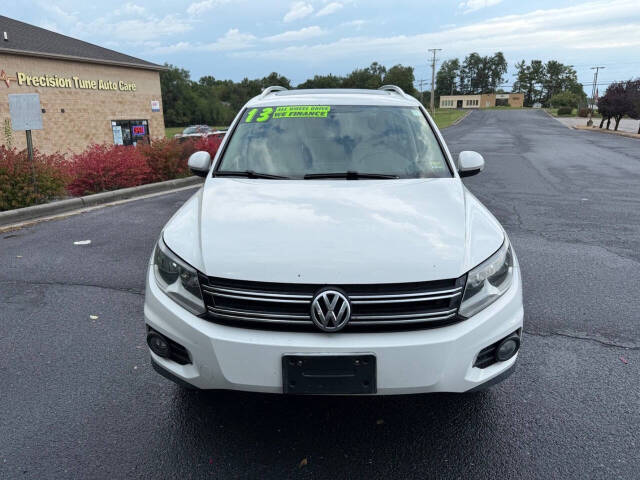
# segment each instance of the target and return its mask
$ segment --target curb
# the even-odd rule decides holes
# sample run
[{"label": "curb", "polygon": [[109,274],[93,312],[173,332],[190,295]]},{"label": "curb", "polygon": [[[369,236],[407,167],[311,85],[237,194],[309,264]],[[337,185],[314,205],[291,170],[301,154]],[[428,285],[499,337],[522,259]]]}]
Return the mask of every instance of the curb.
[{"label": "curb", "polygon": [[452,123],[452,124],[444,128],[448,128],[457,125],[461,122],[471,114],[472,110],[469,110],[461,117]]},{"label": "curb", "polygon": [[195,176],[148,184],[74,198],[51,202],[44,204],[0,212],[0,226],[5,226],[17,223],[60,214],[116,201],[138,197],[161,192],[167,192],[181,188],[198,185],[204,182],[203,178]]},{"label": "curb", "polygon": [[610,130],[593,127],[581,126],[574,126],[573,129],[580,131],[588,131],[597,132],[601,133],[606,134],[621,136],[629,138],[640,139],[640,134],[635,134],[630,132]]}]

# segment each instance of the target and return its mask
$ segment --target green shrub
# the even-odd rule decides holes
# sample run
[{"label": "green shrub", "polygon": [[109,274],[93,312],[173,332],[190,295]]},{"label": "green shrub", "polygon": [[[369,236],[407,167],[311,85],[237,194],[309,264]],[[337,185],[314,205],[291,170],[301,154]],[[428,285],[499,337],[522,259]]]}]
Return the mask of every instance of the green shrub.
[{"label": "green shrub", "polygon": [[557,114],[560,116],[565,115],[571,115],[573,112],[573,108],[571,107],[567,107],[563,106],[563,107],[558,108]]},{"label": "green shrub", "polygon": [[549,100],[550,105],[555,108],[566,107],[577,108],[580,102],[580,98],[575,94],[569,91],[565,91],[556,94],[552,96]]},{"label": "green shrub", "polygon": [[32,165],[28,158],[27,152],[14,149],[9,149],[0,144],[0,211],[15,209],[46,202],[56,197],[65,196],[65,187],[70,178],[69,166],[64,156],[59,154],[44,155],[34,151],[34,160]]}]

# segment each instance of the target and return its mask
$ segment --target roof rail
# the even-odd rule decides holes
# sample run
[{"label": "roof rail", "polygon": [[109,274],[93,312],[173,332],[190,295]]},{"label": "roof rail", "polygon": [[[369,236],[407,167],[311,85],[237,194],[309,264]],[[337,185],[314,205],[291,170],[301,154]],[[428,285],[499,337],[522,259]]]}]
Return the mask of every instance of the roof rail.
[{"label": "roof rail", "polygon": [[270,94],[277,91],[285,91],[288,89],[287,88],[280,86],[269,86],[262,91],[259,97],[261,98],[265,97]]},{"label": "roof rail", "polygon": [[388,91],[392,91],[402,96],[406,96],[405,92],[399,87],[395,85],[384,85],[380,87],[379,86],[378,90]]}]

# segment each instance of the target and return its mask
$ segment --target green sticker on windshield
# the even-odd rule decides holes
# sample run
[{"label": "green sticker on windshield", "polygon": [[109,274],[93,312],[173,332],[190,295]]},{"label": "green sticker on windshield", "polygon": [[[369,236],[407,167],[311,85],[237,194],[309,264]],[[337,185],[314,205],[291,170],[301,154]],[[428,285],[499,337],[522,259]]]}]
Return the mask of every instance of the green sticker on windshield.
[{"label": "green sticker on windshield", "polygon": [[280,118],[326,118],[330,110],[330,106],[281,106],[277,107],[273,115],[273,119]]},{"label": "green sticker on windshield", "polygon": [[260,109],[255,108],[247,112],[245,119],[245,123],[260,122],[265,122],[272,119],[291,118],[326,118],[331,108],[330,106],[281,106],[273,108],[267,107]]}]

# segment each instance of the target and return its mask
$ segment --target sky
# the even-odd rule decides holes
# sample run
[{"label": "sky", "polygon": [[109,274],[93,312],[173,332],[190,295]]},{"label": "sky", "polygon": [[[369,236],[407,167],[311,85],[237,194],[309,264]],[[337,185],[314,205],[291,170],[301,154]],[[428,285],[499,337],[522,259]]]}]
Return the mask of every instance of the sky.
[{"label": "sky", "polygon": [[258,78],[275,71],[289,78],[295,85],[316,74],[345,74],[376,61],[388,67],[398,64],[415,66],[416,82],[424,78],[426,91],[431,79],[429,48],[439,48],[437,63],[450,58],[461,58],[473,51],[486,55],[502,50],[511,66],[504,87],[507,91],[513,82],[514,64],[523,59],[557,60],[574,67],[589,94],[594,75],[591,66],[606,66],[597,79],[601,92],[609,82],[640,76],[640,0],[576,1],[459,0],[445,1],[419,0],[191,0],[184,1],[144,0],[109,2],[23,0],[19,2],[1,2],[0,14],[157,63],[168,63],[190,70],[193,80],[209,74],[218,79]]}]

